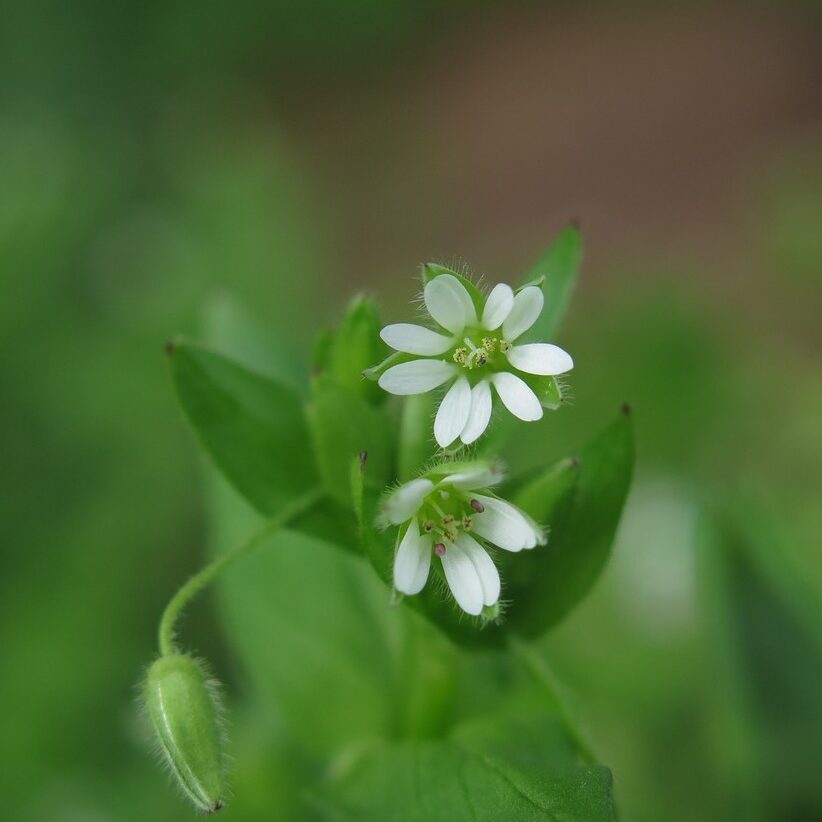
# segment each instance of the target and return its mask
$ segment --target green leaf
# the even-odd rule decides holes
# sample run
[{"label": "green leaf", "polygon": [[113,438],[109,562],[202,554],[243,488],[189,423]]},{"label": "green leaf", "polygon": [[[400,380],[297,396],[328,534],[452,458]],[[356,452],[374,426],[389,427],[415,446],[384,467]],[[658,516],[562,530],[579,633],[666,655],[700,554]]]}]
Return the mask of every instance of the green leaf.
[{"label": "green leaf", "polygon": [[605,767],[581,765],[557,720],[550,715],[534,714],[514,718],[482,720],[457,729],[448,740],[383,745],[367,753],[323,791],[318,804],[326,819],[362,822],[385,822],[390,819],[405,822],[453,822],[457,820],[524,822],[611,822],[615,819],[610,772]]},{"label": "green leaf", "polygon": [[351,459],[365,452],[369,465],[368,480],[382,488],[389,480],[393,456],[393,429],[385,406],[373,407],[359,394],[334,381],[331,377],[321,375],[312,382],[312,395],[308,408],[308,416],[319,473],[323,486],[333,498],[349,508],[353,505],[350,484]]},{"label": "green leaf", "polygon": [[171,350],[172,375],[179,400],[196,435],[216,466],[239,492],[261,513],[272,516],[291,500],[318,484],[310,453],[307,427],[299,400],[287,386],[251,371],[229,359],[192,342],[180,341]]},{"label": "green leaf", "polygon": [[502,578],[507,581],[503,594],[513,602],[506,615],[511,628],[527,636],[539,635],[566,615],[590,590],[606,563],[631,481],[634,458],[632,424],[627,410],[581,451],[578,459],[564,460],[531,481],[514,496],[513,501],[550,530],[548,545],[513,556],[500,557]]},{"label": "green leaf", "polygon": [[722,713],[724,735],[718,752],[725,768],[733,768],[744,780],[740,790],[760,806],[769,808],[773,819],[788,819],[800,807],[808,819],[822,816],[822,787],[819,782],[818,751],[822,725],[822,614],[817,593],[794,566],[790,552],[781,538],[777,520],[770,521],[767,502],[747,502],[726,506],[702,527],[704,583],[710,585],[707,604],[719,691],[725,702]]},{"label": "green leaf", "polygon": [[404,398],[398,435],[398,478],[400,482],[406,482],[416,477],[435,454],[438,447],[433,435],[433,422],[440,397],[434,392],[427,393],[409,396]]},{"label": "green leaf", "polygon": [[[314,754],[328,754],[360,737],[384,736],[395,722],[393,648],[397,629],[397,613],[389,611],[389,594],[364,561],[323,541],[287,530],[274,536],[219,581],[225,624],[232,645],[263,704],[289,735]],[[215,477],[211,487],[214,546],[222,551],[258,525],[258,520],[241,499]]]},{"label": "green leaf", "polygon": [[528,284],[542,280],[542,286],[545,298],[545,305],[542,313],[534,325],[522,339],[531,339],[550,342],[555,336],[567,308],[576,279],[582,256],[581,234],[578,227],[571,225],[562,231],[544,254],[525,276],[523,283]]},{"label": "green leaf", "polygon": [[380,323],[376,305],[372,299],[361,295],[354,298],[348,308],[339,329],[330,344],[327,356],[327,369],[336,382],[347,390],[364,398],[373,404],[385,398],[385,393],[376,385],[363,377],[363,372],[377,363],[387,355],[388,348],[379,337]]}]

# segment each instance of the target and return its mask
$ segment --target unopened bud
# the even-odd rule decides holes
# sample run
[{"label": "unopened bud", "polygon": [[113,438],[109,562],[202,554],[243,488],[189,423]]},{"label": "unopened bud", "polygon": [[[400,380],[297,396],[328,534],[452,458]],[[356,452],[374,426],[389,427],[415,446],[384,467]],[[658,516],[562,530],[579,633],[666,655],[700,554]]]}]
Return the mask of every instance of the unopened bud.
[{"label": "unopened bud", "polygon": [[474,511],[478,513],[482,513],[486,510],[484,506],[478,499],[471,499],[470,504]]},{"label": "unopened bud", "polygon": [[446,546],[442,543],[438,543],[434,545],[433,549],[437,556],[442,557],[446,552]]},{"label": "unopened bud", "polygon": [[182,654],[171,654],[158,659],[151,665],[146,678],[143,695],[146,709],[162,754],[181,789],[200,811],[209,814],[222,809],[224,792],[224,767],[222,747],[220,706],[215,683],[209,679],[200,664],[190,657]]}]

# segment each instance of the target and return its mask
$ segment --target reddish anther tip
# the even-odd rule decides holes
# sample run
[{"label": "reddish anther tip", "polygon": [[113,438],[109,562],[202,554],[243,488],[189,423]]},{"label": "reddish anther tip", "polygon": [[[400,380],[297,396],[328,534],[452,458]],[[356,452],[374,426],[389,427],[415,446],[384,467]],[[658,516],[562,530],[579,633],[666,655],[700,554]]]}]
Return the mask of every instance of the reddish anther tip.
[{"label": "reddish anther tip", "polygon": [[475,499],[471,499],[470,504],[474,511],[478,513],[484,513],[485,507],[479,500]]},{"label": "reddish anther tip", "polygon": [[434,545],[434,552],[438,555],[436,556],[442,557],[446,552],[446,546],[442,543],[438,543]]}]

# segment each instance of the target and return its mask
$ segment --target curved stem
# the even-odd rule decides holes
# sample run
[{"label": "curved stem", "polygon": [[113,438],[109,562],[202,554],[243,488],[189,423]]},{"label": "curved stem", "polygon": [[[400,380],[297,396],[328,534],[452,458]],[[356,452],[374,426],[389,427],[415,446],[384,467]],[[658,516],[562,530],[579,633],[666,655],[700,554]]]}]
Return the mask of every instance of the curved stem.
[{"label": "curved stem", "polygon": [[586,763],[592,765],[597,763],[598,759],[560,693],[560,689],[552,671],[545,660],[531,645],[513,636],[509,641],[509,645],[531,675],[541,686],[553,704],[559,718],[569,735],[576,745],[581,756]]},{"label": "curved stem", "polygon": [[269,536],[312,507],[322,495],[321,491],[315,490],[303,495],[287,505],[247,539],[213,561],[188,579],[169,601],[162,615],[158,630],[158,641],[160,653],[164,656],[174,653],[174,628],[177,620],[187,603],[229,566],[250,552]]}]

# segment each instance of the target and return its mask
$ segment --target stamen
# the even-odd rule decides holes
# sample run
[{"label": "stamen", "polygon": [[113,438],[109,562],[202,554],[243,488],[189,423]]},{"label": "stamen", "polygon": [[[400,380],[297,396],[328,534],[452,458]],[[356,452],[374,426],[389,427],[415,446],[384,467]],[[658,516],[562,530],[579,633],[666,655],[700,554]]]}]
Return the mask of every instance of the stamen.
[{"label": "stamen", "polygon": [[470,504],[474,511],[478,513],[482,513],[485,511],[485,507],[479,500],[475,499],[471,499]]},{"label": "stamen", "polygon": [[446,552],[446,546],[442,543],[438,543],[433,546],[434,553],[441,558]]},{"label": "stamen", "polygon": [[433,530],[434,526],[434,522],[430,520],[426,520],[423,524],[423,528],[426,533],[430,533]]},{"label": "stamen", "polygon": [[473,528],[473,522],[470,516],[467,515],[463,517],[462,524],[464,530],[469,531]]},{"label": "stamen", "polygon": [[500,342],[500,351],[506,355],[512,349],[511,343],[502,339]]}]

